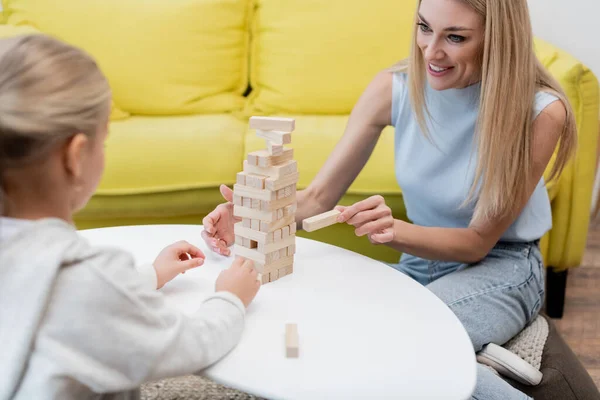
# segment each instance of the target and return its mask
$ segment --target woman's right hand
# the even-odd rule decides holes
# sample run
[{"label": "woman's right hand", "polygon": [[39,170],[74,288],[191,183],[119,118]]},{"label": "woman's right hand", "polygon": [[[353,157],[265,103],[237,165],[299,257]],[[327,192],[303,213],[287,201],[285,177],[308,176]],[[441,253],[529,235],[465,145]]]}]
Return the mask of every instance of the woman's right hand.
[{"label": "woman's right hand", "polygon": [[230,256],[230,251],[229,247],[235,242],[234,225],[235,223],[242,220],[233,216],[233,191],[225,185],[220,185],[220,191],[224,198],[227,202],[219,205],[209,214],[203,220],[204,229],[201,234],[208,247],[216,253],[226,256]]},{"label": "woman's right hand", "polygon": [[258,279],[258,275],[251,260],[240,257],[236,257],[230,268],[222,271],[216,281],[215,286],[216,292],[225,291],[232,293],[238,297],[247,308],[256,295],[262,283]]}]

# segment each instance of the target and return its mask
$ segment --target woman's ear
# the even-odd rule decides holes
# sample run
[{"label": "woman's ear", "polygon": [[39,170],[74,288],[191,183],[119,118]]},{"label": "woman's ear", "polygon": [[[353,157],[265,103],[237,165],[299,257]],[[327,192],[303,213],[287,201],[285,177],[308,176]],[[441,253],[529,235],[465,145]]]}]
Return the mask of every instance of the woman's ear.
[{"label": "woman's ear", "polygon": [[85,155],[86,146],[88,145],[89,139],[85,134],[80,133],[75,135],[66,143],[64,157],[65,168],[75,183],[80,180],[83,174],[83,163]]}]

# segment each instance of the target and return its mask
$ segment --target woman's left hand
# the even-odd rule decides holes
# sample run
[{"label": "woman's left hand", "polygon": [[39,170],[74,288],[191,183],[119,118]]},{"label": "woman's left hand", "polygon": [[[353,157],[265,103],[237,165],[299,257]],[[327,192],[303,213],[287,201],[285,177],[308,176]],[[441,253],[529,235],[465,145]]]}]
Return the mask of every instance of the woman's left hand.
[{"label": "woman's left hand", "polygon": [[360,237],[366,235],[371,242],[375,244],[381,244],[390,242],[395,239],[395,234],[394,227],[395,221],[392,215],[391,209],[386,205],[385,200],[381,195],[376,195],[349,206],[336,206],[335,209],[341,212],[337,222],[345,222],[355,227],[355,234]]}]

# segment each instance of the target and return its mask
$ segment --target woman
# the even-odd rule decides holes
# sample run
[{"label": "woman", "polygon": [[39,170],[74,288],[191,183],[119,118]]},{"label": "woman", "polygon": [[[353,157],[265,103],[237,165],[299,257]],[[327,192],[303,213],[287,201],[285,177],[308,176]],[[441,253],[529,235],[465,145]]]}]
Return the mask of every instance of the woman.
[{"label": "woman", "polygon": [[[551,176],[559,175],[575,148],[576,134],[572,111],[560,87],[536,59],[526,0],[420,0],[418,8],[413,46],[409,59],[377,75],[367,88],[352,111],[345,134],[308,188],[298,193],[297,221],[333,208],[365,165],[384,126],[395,126],[395,170],[411,223],[395,220],[383,197],[375,196],[348,207],[336,207],[342,211],[339,220],[355,226],[357,236],[367,236],[372,243],[391,246],[404,254],[394,267],[424,284],[452,309],[467,329],[476,352],[488,343],[503,344],[524,328],[538,313],[544,298],[543,268],[538,241],[551,226],[551,211],[543,176],[552,155],[560,143]],[[205,219],[205,240],[215,251],[228,254],[227,246],[233,242],[231,204],[223,204]],[[528,397],[479,364],[477,387],[472,397],[480,399],[520,399]],[[225,198],[231,201],[231,190],[221,187]]]}]

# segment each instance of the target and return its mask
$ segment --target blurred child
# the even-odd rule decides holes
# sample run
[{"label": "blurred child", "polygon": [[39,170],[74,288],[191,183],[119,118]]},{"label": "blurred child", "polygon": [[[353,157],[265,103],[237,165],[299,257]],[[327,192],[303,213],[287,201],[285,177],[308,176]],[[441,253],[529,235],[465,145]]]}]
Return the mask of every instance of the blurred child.
[{"label": "blurred child", "polygon": [[146,381],[198,372],[221,358],[237,344],[243,330],[245,310],[261,286],[251,263],[238,259],[216,279],[216,292],[199,305],[196,313],[188,316],[168,307],[162,294],[155,290],[182,272],[202,264],[205,256],[199,249],[185,242],[174,243],[161,252],[148,273],[139,274],[131,256],[121,251],[94,248],[78,235],[71,216],[86,204],[101,179],[104,165],[104,142],[107,136],[111,101],[109,85],[94,61],[80,50],[44,35],[32,35],[0,40],[0,250],[0,342],[3,346],[0,362],[0,399],[66,399],[103,398],[102,394],[111,394],[112,398],[139,398],[139,385]]}]

